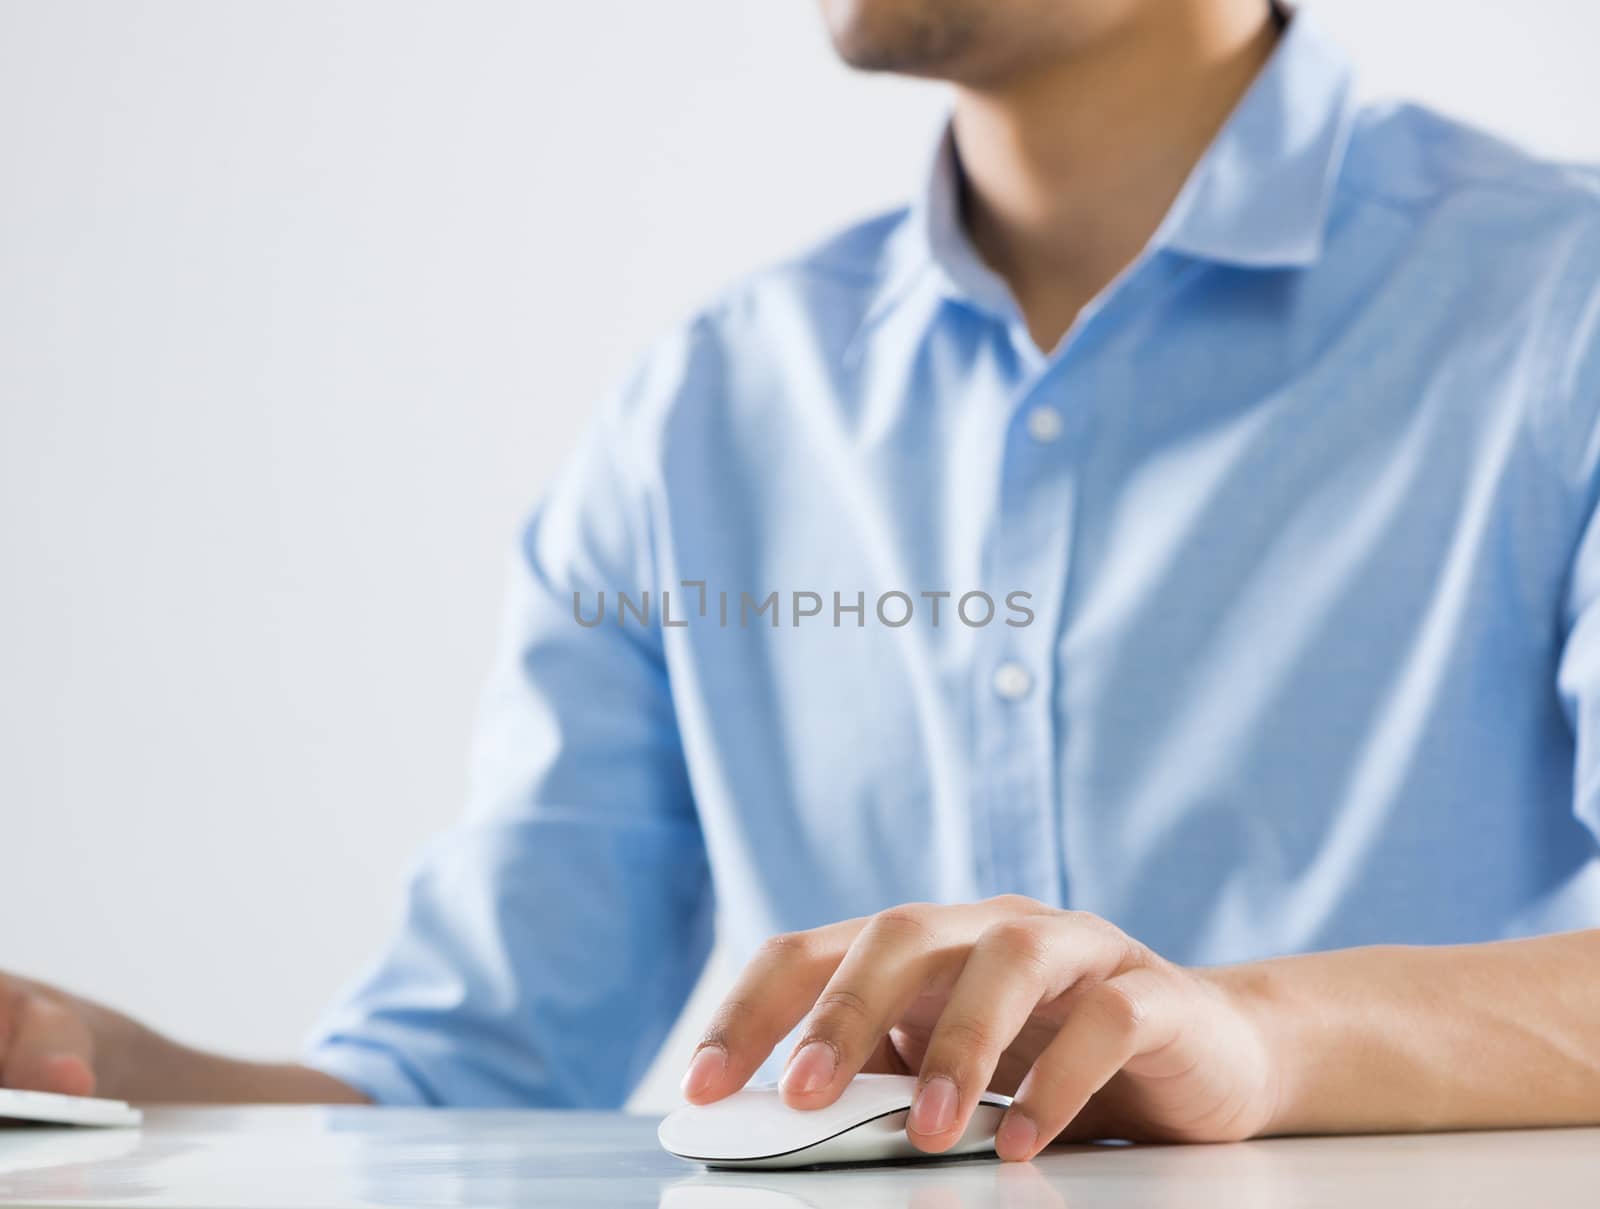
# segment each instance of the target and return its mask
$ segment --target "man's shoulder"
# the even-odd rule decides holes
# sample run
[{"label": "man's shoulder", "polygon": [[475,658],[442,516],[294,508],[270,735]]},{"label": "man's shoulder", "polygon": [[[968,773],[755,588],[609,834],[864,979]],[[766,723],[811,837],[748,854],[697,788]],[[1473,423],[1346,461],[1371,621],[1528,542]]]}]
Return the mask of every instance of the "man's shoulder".
[{"label": "man's shoulder", "polygon": [[1600,393],[1600,167],[1549,159],[1492,133],[1415,104],[1392,104],[1364,109],[1356,122],[1341,188],[1354,210],[1368,206],[1409,223],[1413,257],[1392,257],[1435,272],[1438,286],[1428,297],[1438,308],[1436,318],[1466,338],[1515,331],[1526,337],[1528,355],[1519,362],[1519,378],[1529,389],[1492,397],[1525,399],[1539,443],[1574,481],[1587,482],[1593,468],[1585,463]]},{"label": "man's shoulder", "polygon": [[917,262],[909,207],[900,207],[860,220],[733,280],[707,298],[656,348],[656,354],[680,354],[695,346],[722,361],[769,357],[787,348],[810,356],[835,354],[848,344],[882,287]]},{"label": "man's shoulder", "polygon": [[[651,343],[607,402],[607,410],[628,427],[648,432],[709,415],[720,419],[746,395],[765,406],[768,396],[749,389],[752,383],[782,375],[789,360],[806,367],[832,363],[848,346],[881,287],[915,260],[915,251],[908,247],[910,210],[904,206],[860,220],[723,286]],[[743,390],[728,389],[736,381]]]},{"label": "man's shoulder", "polygon": [[1600,166],[1547,158],[1493,132],[1417,103],[1389,102],[1364,106],[1356,116],[1343,184],[1365,201],[1432,213],[1456,203],[1478,203],[1511,221],[1563,220],[1584,223],[1600,222]]},{"label": "man's shoulder", "polygon": [[799,314],[830,327],[850,324],[860,317],[880,288],[908,264],[912,255],[909,207],[902,206],[873,215],[836,230],[738,278],[713,297],[699,313],[701,324],[718,331],[747,333],[749,325],[771,321],[788,322]]},{"label": "man's shoulder", "polygon": [[796,276],[857,288],[871,288],[893,271],[905,250],[901,245],[910,214],[909,207],[901,206],[871,216],[844,227],[759,271],[752,278],[753,283],[773,278],[781,282]]}]

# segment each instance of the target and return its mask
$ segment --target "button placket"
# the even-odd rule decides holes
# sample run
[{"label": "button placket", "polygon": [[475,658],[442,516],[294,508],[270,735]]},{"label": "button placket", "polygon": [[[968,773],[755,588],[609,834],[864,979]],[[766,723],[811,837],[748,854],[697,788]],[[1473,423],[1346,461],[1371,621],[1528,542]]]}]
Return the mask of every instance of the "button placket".
[{"label": "button placket", "polygon": [[1136,262],[1083,314],[1051,356],[1019,356],[1025,377],[1014,394],[1001,470],[998,503],[984,565],[986,579],[1002,593],[1020,587],[1032,592],[1033,623],[1026,627],[991,626],[980,640],[975,674],[978,763],[976,839],[983,881],[993,892],[1016,890],[1066,906],[1071,889],[1067,875],[1065,786],[1061,782],[1061,747],[1070,740],[1061,711],[1059,641],[1065,624],[1085,455],[1097,424],[1097,405],[1112,386],[1102,371],[1126,365],[1124,349],[1102,363],[1101,353],[1115,347],[1126,320],[1146,314],[1151,299],[1174,287],[1189,272],[1182,264],[1149,254]]},{"label": "button placket", "polygon": [[990,586],[999,598],[1017,589],[1030,592],[1028,625],[1006,625],[1001,619],[984,631],[977,652],[978,812],[982,820],[976,836],[982,880],[988,893],[1021,892],[1052,902],[1060,896],[1063,882],[1059,811],[1055,790],[1055,645],[1068,560],[1074,490],[1071,440],[1080,428],[1080,416],[1059,406],[1063,366],[1058,360],[1021,385],[1010,409],[998,501],[985,571]]}]

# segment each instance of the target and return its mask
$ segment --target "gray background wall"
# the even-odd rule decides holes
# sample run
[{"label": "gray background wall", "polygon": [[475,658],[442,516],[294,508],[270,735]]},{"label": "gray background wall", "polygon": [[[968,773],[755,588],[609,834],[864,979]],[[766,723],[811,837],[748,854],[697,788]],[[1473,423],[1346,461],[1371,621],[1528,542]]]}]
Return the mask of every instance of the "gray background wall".
[{"label": "gray background wall", "polygon": [[[502,572],[518,519],[563,458],[595,397],[651,337],[731,277],[908,193],[944,103],[938,89],[850,75],[831,60],[808,0],[588,0],[563,5],[534,0],[0,0],[0,964],[110,1000],[194,1042],[255,1054],[291,1052],[327,997],[363,960],[391,921],[403,870],[417,845],[456,814],[477,687],[491,647]],[[1600,12],[1587,0],[1319,0],[1313,7],[1359,57],[1371,92],[1417,95],[1564,157],[1600,158]],[[673,1059],[638,1097],[647,1108],[671,1101]]]}]

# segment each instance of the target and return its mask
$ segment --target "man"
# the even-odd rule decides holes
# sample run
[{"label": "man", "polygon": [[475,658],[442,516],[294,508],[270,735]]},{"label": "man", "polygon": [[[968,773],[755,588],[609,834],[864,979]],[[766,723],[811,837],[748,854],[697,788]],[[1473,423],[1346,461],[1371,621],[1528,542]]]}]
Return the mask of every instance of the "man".
[{"label": "man", "polygon": [[8,984],[4,1083],[150,1099],[374,1099],[385,1102],[616,1105],[654,1054],[710,946],[714,886],[726,943],[751,959],[684,1078],[689,1099],[719,1099],[786,1053],[785,1095],[797,1108],[826,1104],[863,1067],[919,1073],[910,1136],[930,1152],[952,1144],[984,1085],[1018,1092],[997,1143],[1003,1158],[1028,1159],[1057,1135],[1217,1140],[1270,1133],[1600,1122],[1600,929],[1600,804],[1600,293],[1600,204],[1595,185],[1415,108],[1357,108],[1344,60],[1310,22],[1257,0],[823,0],[835,44],[852,64],[950,80],[954,117],[920,201],[741,285],[664,343],[605,407],[575,462],[527,527],[505,646],[488,700],[471,815],[421,862],[399,937],[325,1022],[306,1065],[253,1065],[190,1051],[104,1008],[17,979]]}]

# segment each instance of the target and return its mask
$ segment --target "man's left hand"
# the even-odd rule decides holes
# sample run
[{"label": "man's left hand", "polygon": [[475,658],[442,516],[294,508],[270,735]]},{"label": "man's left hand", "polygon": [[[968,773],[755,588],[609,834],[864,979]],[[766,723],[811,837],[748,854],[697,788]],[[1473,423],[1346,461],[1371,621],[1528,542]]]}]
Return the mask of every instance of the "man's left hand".
[{"label": "man's left hand", "polygon": [[1260,998],[1249,979],[1229,971],[1192,971],[1167,962],[1102,919],[1012,896],[961,906],[905,905],[869,917],[771,938],[749,964],[716,1014],[683,1080],[690,1102],[711,1103],[739,1089],[803,1018],[807,1022],[781,1079],[784,1101],[799,1110],[825,1107],[861,1071],[917,1074],[920,1080],[906,1130],[912,1142],[927,1152],[940,1152],[956,1144],[985,1088],[1016,1096],[996,1139],[1000,1158],[1026,1161],[1057,1137],[1208,1141],[1238,1140],[1265,1132],[1273,1118],[1279,1085]]}]

